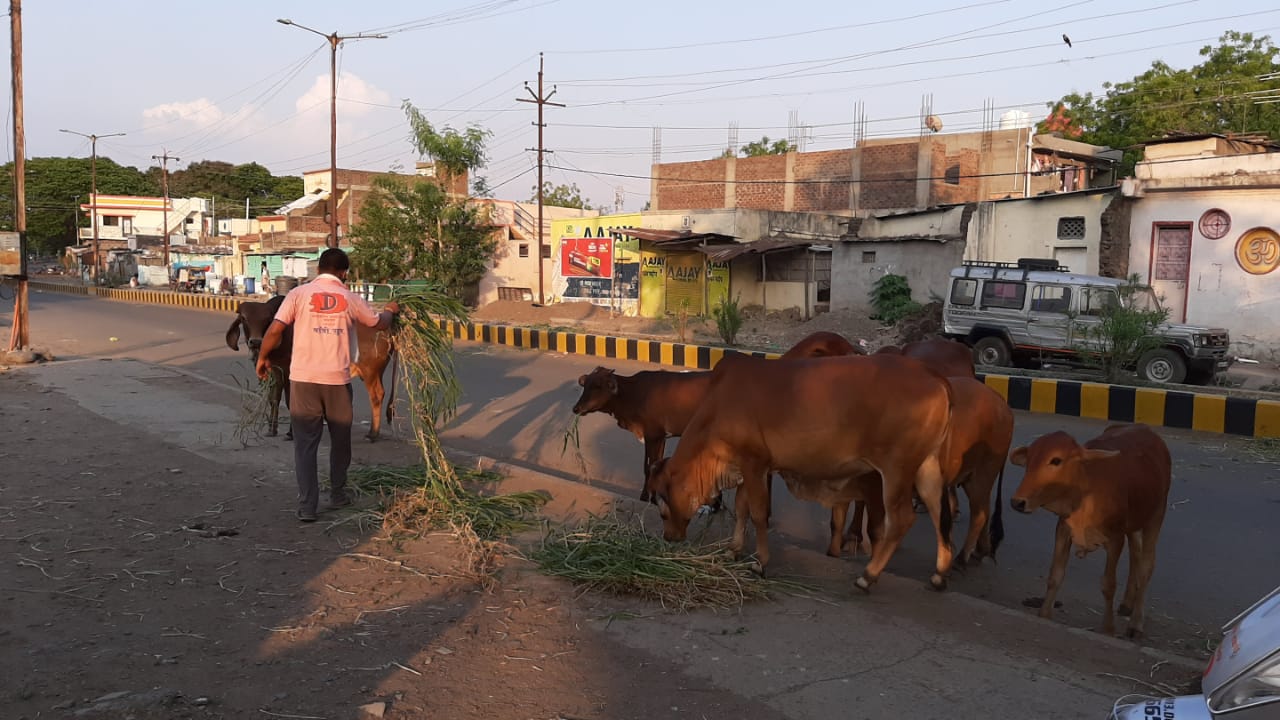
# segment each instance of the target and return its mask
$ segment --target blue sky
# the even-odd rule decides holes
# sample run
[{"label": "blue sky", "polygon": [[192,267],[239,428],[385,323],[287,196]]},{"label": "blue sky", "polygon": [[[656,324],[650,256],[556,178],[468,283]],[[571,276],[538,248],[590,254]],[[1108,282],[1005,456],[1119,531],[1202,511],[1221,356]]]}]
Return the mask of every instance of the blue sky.
[{"label": "blue sky", "polygon": [[326,32],[387,31],[389,38],[347,43],[339,50],[339,166],[376,170],[413,167],[400,100],[409,99],[439,125],[478,123],[494,132],[485,175],[503,198],[526,200],[533,188],[534,105],[514,102],[536,78],[538,51],[546,55],[546,80],[568,108],[547,108],[546,146],[555,150],[547,180],[578,184],[595,204],[612,204],[620,187],[625,210],[638,210],[648,197],[654,126],[660,126],[663,161],[709,159],[726,147],[729,123],[738,123],[740,144],[764,135],[786,138],[791,112],[809,127],[809,151],[850,146],[854,103],[863,102],[870,137],[917,133],[922,96],[929,95],[946,131],[981,128],[983,103],[1044,115],[1045,103],[1073,90],[1099,90],[1104,82],[1129,79],[1159,58],[1179,68],[1196,63],[1198,49],[1229,29],[1277,35],[1280,11],[1273,0],[1066,0],[1052,5],[1035,0],[973,0],[884,3],[654,0],[638,3],[575,0],[438,0],[434,2],[181,2],[30,0],[23,5],[27,156],[87,156],[88,141],[57,130],[128,135],[99,141],[99,155],[144,168],[164,149],[185,163],[203,159],[262,163],[278,175],[328,167],[328,49],[325,39],[275,21],[281,16]]}]

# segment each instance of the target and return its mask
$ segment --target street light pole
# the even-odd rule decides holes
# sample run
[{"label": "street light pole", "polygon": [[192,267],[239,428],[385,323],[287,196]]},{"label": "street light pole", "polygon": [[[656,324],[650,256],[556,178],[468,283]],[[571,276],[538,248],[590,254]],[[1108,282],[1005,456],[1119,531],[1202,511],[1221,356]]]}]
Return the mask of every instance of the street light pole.
[{"label": "street light pole", "polygon": [[97,207],[98,197],[96,187],[96,143],[98,139],[126,135],[126,133],[114,133],[102,135],[87,134],[60,128],[60,132],[81,136],[89,139],[91,143],[91,198],[90,203],[92,234],[92,248],[94,263],[92,276],[95,287],[99,282],[99,269],[100,265],[99,250],[99,236]]},{"label": "street light pole", "polygon": [[329,42],[331,53],[331,102],[330,125],[330,167],[329,238],[325,245],[329,247],[338,247],[338,217],[337,208],[338,204],[336,151],[337,137],[336,88],[337,84],[336,65],[336,53],[341,42],[348,40],[373,39],[386,39],[386,35],[379,34],[369,35],[364,34],[340,35],[335,31],[327,34],[282,17],[276,21],[284,25],[293,26],[325,38]]}]

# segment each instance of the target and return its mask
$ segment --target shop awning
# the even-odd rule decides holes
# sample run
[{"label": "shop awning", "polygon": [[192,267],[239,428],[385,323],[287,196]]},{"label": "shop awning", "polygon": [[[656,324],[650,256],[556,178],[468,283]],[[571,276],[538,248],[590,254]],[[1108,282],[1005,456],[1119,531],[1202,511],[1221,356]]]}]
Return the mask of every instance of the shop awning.
[{"label": "shop awning", "polygon": [[642,228],[613,229],[613,234],[631,237],[650,242],[659,247],[681,247],[711,243],[719,244],[738,243],[737,237],[719,233],[695,233],[685,230],[666,230]]},{"label": "shop awning", "polygon": [[785,251],[805,249],[821,252],[830,252],[830,246],[814,244],[811,240],[802,240],[783,238],[775,238],[746,243],[740,243],[729,246],[713,246],[696,248],[707,255],[709,260],[716,262],[725,262],[745,254],[762,254]]}]

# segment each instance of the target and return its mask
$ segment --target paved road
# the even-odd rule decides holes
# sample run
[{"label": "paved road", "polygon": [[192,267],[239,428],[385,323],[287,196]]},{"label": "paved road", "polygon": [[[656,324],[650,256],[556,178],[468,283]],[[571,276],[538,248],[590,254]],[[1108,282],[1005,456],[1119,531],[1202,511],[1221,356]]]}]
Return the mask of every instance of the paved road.
[{"label": "paved road", "polygon": [[[1148,627],[1154,644],[1185,653],[1201,652],[1218,625],[1280,582],[1280,452],[1270,443],[1179,431],[1163,431],[1174,457],[1175,477],[1152,590]],[[575,452],[561,453],[577,392],[576,377],[601,362],[597,359],[465,344],[458,349],[458,367],[466,394],[458,417],[444,434],[451,445],[572,478],[583,475]],[[169,365],[227,385],[249,375],[247,356],[232,354],[223,343],[229,319],[218,314],[39,293],[32,294],[32,341],[64,357],[130,357]],[[1019,609],[1022,598],[1041,593],[1052,542],[1053,518],[1043,513],[1032,516],[1005,513],[1007,535],[998,566],[988,564],[954,579],[952,589]],[[639,492],[641,446],[603,415],[585,417],[580,426],[581,450],[590,482],[629,495]],[[776,482],[775,525],[784,538],[775,541],[780,569],[785,568],[788,541],[814,550],[825,547],[826,520],[819,507],[797,502]],[[1101,555],[1072,561],[1062,595],[1064,622],[1091,628],[1099,621]],[[888,569],[895,574],[925,579],[932,565],[931,537],[926,521],[918,522]],[[1019,412],[1014,443],[1024,443],[1044,432],[1063,429],[1082,439],[1101,431],[1101,422]],[[1005,502],[1021,476],[1013,467],[1006,475]],[[362,389],[357,382],[357,421],[368,417]],[[626,374],[644,368],[641,364],[622,361],[610,364]],[[850,579],[862,560],[848,560]]]}]

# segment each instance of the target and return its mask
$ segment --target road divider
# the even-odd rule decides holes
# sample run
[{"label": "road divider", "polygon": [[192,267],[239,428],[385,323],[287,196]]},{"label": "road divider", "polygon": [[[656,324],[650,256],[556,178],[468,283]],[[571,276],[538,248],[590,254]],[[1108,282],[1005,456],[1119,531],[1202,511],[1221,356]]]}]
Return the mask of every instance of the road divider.
[{"label": "road divider", "polygon": [[[1004,397],[1012,408],[1031,412],[1072,416],[1260,438],[1280,438],[1280,401],[1157,388],[1135,387],[1088,382],[979,373],[978,377]],[[726,355],[740,354],[776,360],[780,354],[684,343],[497,324],[463,323],[441,320],[439,325],[456,339],[514,347],[612,359],[624,359],[686,369],[711,369]],[[32,291],[94,296],[115,300],[175,306],[232,313],[244,298],[136,289],[102,288],[31,280],[29,286]]]},{"label": "road divider", "polygon": [[233,313],[241,301],[261,299],[256,297],[233,297],[196,293],[188,293],[128,288],[109,288],[36,281],[29,281],[29,287],[32,291],[94,296],[112,300],[173,306]]},{"label": "road divider", "polygon": [[[1038,413],[1055,414],[1262,438],[1280,438],[1280,402],[1158,388],[1144,388],[1088,382],[978,373],[978,378],[1005,398],[1012,408]],[[440,325],[456,339],[611,359],[624,359],[689,369],[711,369],[727,354],[741,354],[776,360],[780,354],[663,341],[515,326],[441,321]]]}]

